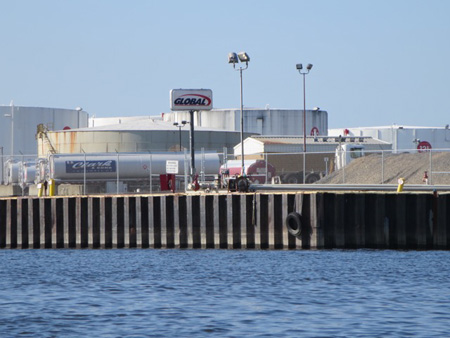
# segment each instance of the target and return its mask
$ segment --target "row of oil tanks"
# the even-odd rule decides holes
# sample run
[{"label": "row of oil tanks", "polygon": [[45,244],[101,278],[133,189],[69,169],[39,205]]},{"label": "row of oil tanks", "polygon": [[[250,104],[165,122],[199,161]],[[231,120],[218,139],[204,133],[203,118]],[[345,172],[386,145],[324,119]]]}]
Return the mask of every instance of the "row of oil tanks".
[{"label": "row of oil tanks", "polygon": [[[137,191],[145,185],[149,185],[152,179],[164,174],[170,173],[186,177],[190,171],[190,159],[189,154],[172,152],[164,153],[107,153],[85,154],[52,154],[45,158],[18,160],[6,160],[4,167],[4,184],[9,185],[20,185],[23,189],[32,185],[52,180],[57,184],[81,184],[86,183],[93,187],[97,187],[98,192],[105,192],[106,182],[119,181],[127,185],[127,192]],[[222,187],[226,185],[225,179],[241,175],[242,160],[228,160],[223,154],[215,153],[198,153],[195,157],[196,172],[200,174],[200,181],[213,181],[220,177],[222,178]],[[258,184],[271,183],[292,183],[286,175],[281,178],[277,175],[276,168],[266,160],[244,160],[244,171],[250,182]],[[312,183],[320,179],[322,173],[308,173],[306,183]]]}]

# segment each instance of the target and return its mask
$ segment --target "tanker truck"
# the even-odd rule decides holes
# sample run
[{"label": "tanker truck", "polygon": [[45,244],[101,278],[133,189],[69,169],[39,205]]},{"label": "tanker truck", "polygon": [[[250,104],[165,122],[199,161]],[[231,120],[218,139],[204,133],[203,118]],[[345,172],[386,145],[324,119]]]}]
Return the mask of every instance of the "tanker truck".
[{"label": "tanker truck", "polygon": [[303,183],[303,176],[305,176],[305,183],[310,184],[319,180],[324,176],[332,171],[332,166],[334,162],[334,153],[311,153],[307,153],[305,164],[305,175],[303,175],[303,153],[276,153],[258,154],[246,155],[244,159],[262,160],[266,160],[273,166],[276,171],[275,175],[280,178],[281,183],[288,184],[292,184]]},{"label": "tanker truck", "polygon": [[[182,153],[167,152],[165,153],[106,153],[84,154],[50,154],[46,161],[40,161],[41,166],[45,164],[45,179],[52,180],[57,184],[79,184],[85,182],[89,185],[90,191],[107,192],[107,184],[119,182],[127,185],[126,191],[137,191],[148,186],[153,176],[159,179],[159,175],[167,174],[167,160],[171,166],[179,169],[177,175],[182,176],[189,171],[190,157]],[[221,163],[219,153],[198,153],[195,157],[196,172],[205,178],[213,180],[219,171]],[[41,179],[43,169],[38,169]]]},{"label": "tanker truck", "polygon": [[[271,179],[275,176],[275,168],[269,163],[263,160],[244,160],[244,164],[245,176],[253,183],[257,184],[261,184],[270,183]],[[221,175],[225,179],[228,177],[239,176],[241,173],[241,168],[242,164],[241,160],[230,160],[223,164],[220,168]]]}]

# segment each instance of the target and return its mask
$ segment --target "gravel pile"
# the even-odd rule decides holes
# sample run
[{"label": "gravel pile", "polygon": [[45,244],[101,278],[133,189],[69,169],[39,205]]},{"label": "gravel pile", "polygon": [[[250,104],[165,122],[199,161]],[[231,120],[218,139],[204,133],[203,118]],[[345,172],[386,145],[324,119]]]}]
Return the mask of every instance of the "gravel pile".
[{"label": "gravel pile", "polygon": [[406,184],[426,184],[423,182],[424,172],[427,171],[430,182],[435,185],[450,185],[450,152],[433,152],[430,162],[430,152],[412,154],[408,153],[392,154],[382,156],[377,154],[371,154],[354,160],[344,168],[334,172],[315,183],[322,184],[340,184],[344,183],[351,184],[397,184],[398,177],[404,178]]}]

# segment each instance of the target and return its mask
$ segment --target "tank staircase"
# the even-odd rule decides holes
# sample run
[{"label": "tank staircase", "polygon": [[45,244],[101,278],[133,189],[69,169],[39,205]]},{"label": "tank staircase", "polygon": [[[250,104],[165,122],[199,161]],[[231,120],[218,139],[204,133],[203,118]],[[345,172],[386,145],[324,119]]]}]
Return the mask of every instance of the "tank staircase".
[{"label": "tank staircase", "polygon": [[42,139],[44,144],[48,147],[48,149],[51,154],[56,154],[57,152],[53,145],[52,144],[49,137],[48,136],[48,126],[47,126],[43,124],[39,124],[37,127],[37,131],[36,138],[40,138]]}]

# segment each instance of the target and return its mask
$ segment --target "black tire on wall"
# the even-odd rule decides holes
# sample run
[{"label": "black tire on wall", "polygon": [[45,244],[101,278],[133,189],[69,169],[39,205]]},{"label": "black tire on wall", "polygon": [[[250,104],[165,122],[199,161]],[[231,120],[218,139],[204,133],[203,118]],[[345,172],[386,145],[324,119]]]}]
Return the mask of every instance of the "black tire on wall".
[{"label": "black tire on wall", "polygon": [[285,222],[289,233],[294,236],[300,238],[302,233],[302,228],[301,215],[296,212],[292,212],[288,214],[288,215]]}]

